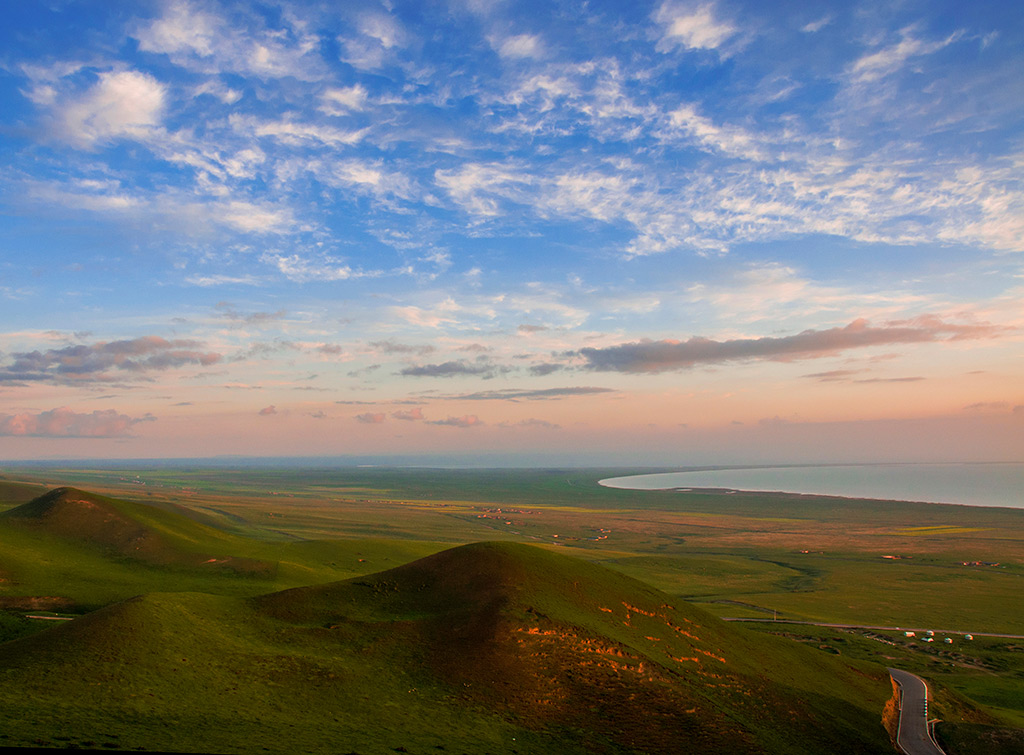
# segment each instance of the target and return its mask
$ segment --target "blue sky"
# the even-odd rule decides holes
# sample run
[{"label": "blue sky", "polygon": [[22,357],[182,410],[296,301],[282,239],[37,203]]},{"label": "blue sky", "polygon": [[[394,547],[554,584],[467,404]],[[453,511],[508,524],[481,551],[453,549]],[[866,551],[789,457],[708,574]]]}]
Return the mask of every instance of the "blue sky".
[{"label": "blue sky", "polygon": [[[5,229],[0,246],[0,458],[322,453],[572,453],[581,460],[622,455],[664,463],[873,459],[1019,458],[1024,445],[1022,314],[1024,230],[1024,22],[1015,3],[521,3],[474,0],[428,3],[53,2],[11,3],[0,39],[0,195]],[[871,441],[879,433],[903,439],[895,451]]]}]

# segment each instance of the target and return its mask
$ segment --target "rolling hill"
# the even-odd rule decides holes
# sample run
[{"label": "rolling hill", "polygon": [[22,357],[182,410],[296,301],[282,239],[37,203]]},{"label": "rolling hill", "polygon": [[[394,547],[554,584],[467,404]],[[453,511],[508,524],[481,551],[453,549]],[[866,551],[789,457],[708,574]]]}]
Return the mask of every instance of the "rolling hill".
[{"label": "rolling hill", "polygon": [[204,566],[242,572],[264,573],[272,566],[252,560],[225,556],[219,558],[210,554],[210,550],[237,547],[237,539],[210,526],[194,521],[183,511],[171,511],[141,504],[97,495],[73,488],[64,487],[55,489],[0,514],[0,520],[103,550],[108,553],[152,564]]},{"label": "rolling hill", "polygon": [[166,591],[196,591],[230,595],[251,596],[298,585],[330,581],[405,562],[440,549],[440,545],[415,541],[347,540],[263,541],[226,531],[212,518],[194,510],[167,503],[152,504],[107,497],[65,486],[39,494],[37,486],[0,486],[0,499],[10,507],[0,513],[0,609],[92,610],[142,593]]},{"label": "rolling hill", "polygon": [[207,589],[217,584],[248,582],[260,583],[272,589],[278,568],[277,561],[250,557],[252,543],[194,519],[180,511],[101,496],[67,487],[54,489],[0,513],[0,608],[23,608],[90,609],[143,592],[174,588]]},{"label": "rolling hill", "polygon": [[287,590],[247,599],[190,593],[152,594],[113,604],[75,621],[0,646],[0,701],[13,725],[0,743],[15,745],[38,743],[215,752],[679,753],[876,753],[890,749],[880,712],[892,691],[884,668],[854,664],[777,638],[745,632],[615,571],[536,547],[504,543],[480,543],[447,550],[390,570],[333,583]]}]

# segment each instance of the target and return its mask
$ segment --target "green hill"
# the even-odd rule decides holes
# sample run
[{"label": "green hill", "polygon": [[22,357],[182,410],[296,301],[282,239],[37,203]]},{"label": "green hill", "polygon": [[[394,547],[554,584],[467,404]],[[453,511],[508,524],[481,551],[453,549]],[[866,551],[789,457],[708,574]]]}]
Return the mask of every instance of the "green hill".
[{"label": "green hill", "polygon": [[399,564],[440,549],[440,545],[415,541],[356,540],[265,542],[225,531],[202,513],[171,504],[140,503],[97,495],[72,488],[60,488],[38,495],[39,488],[16,490],[23,502],[31,490],[36,497],[0,512],[0,610],[91,610],[144,592],[193,591],[229,595],[252,596],[297,585],[326,582]]},{"label": "green hill", "polygon": [[241,572],[265,572],[271,565],[227,555],[218,557],[209,551],[237,545],[237,539],[210,526],[195,521],[185,513],[97,495],[73,488],[64,487],[52,490],[28,502],[0,514],[0,518],[8,522],[62,538],[102,549],[109,553],[152,564],[201,565],[216,569],[224,568]]},{"label": "green hill", "polygon": [[58,488],[0,513],[0,608],[52,608],[96,607],[140,593],[156,590],[190,589],[219,591],[219,586],[249,582],[263,585],[261,591],[274,588],[279,564],[274,560],[251,556],[254,544],[173,510],[105,497],[70,488]]},{"label": "green hill", "polygon": [[853,667],[832,656],[732,626],[630,578],[589,563],[534,547],[504,543],[481,543],[448,550],[378,574],[246,599],[182,593],[149,595],[112,605],[75,621],[0,646],[0,702],[10,723],[0,744],[116,745],[126,748],[247,752],[682,753],[876,753],[890,748],[880,717],[891,690],[885,670],[869,665]]}]

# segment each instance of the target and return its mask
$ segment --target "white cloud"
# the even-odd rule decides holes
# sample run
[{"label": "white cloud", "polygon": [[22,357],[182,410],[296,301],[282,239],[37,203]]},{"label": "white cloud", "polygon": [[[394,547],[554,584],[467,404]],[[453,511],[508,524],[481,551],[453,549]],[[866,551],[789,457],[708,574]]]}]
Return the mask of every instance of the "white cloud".
[{"label": "white cloud", "polygon": [[533,316],[543,312],[560,319],[559,326],[573,328],[581,326],[587,319],[590,313],[579,306],[566,302],[563,294],[538,283],[527,284],[525,291],[504,295],[495,305],[500,307],[503,313],[511,312],[516,319],[524,315]]},{"label": "white cloud", "polygon": [[899,71],[910,58],[926,55],[937,51],[954,42],[961,35],[955,34],[937,42],[927,42],[913,36],[914,28],[901,29],[901,40],[897,43],[864,55],[852,63],[849,69],[849,76],[856,84],[869,84]]},{"label": "white cloud", "polygon": [[394,58],[395,53],[407,45],[409,37],[401,23],[392,16],[379,13],[370,13],[362,16],[357,23],[358,37],[342,37],[338,40],[343,50],[341,58],[357,69],[371,71],[379,69]]},{"label": "white cloud", "polygon": [[255,277],[250,275],[238,276],[233,276],[222,274],[206,275],[208,276],[194,275],[186,278],[186,282],[191,285],[202,287],[210,287],[224,285],[261,285],[262,281]]},{"label": "white cloud", "polygon": [[456,170],[439,170],[435,172],[435,180],[438,185],[445,189],[458,205],[471,214],[485,216],[495,216],[500,214],[499,199],[520,198],[525,184],[530,182],[529,176],[511,166],[475,163],[466,165]]},{"label": "white cloud", "polygon": [[413,325],[435,329],[447,324],[456,324],[459,320],[453,315],[462,308],[453,300],[449,298],[435,308],[427,309],[411,305],[390,308],[393,315]]},{"label": "white cloud", "polygon": [[325,256],[314,259],[304,258],[297,254],[286,255],[280,254],[267,253],[261,256],[261,261],[277,268],[279,272],[292,281],[301,283],[313,281],[339,281],[362,277],[372,276],[372,274],[357,271],[335,259]]},{"label": "white cloud", "polygon": [[22,187],[26,196],[36,201],[52,206],[78,209],[102,213],[124,213],[146,208],[147,202],[143,197],[132,195],[117,182],[111,181],[96,183],[72,181],[66,184],[30,182]]},{"label": "white cloud", "polygon": [[624,213],[624,203],[632,193],[638,182],[630,176],[594,171],[558,175],[553,179],[543,205],[559,214],[579,214],[606,222],[621,218]]},{"label": "white cloud", "polygon": [[826,15],[801,27],[801,31],[808,33],[815,33],[819,31],[832,23],[834,19],[831,15]]},{"label": "white cloud", "polygon": [[76,146],[85,148],[120,138],[145,140],[160,122],[165,105],[166,94],[165,87],[150,75],[134,71],[111,71],[99,73],[96,83],[80,94],[63,99],[54,95],[52,110],[60,137]]},{"label": "white cloud", "polygon": [[324,64],[317,54],[319,40],[315,35],[303,33],[299,25],[288,26],[289,13],[281,16],[283,28],[267,29],[263,19],[256,14],[240,15],[231,21],[189,2],[168,2],[163,15],[147,23],[138,24],[132,32],[142,51],[168,55],[173,63],[189,70],[212,74],[229,72],[248,73],[266,79],[290,77],[307,81],[317,80],[324,73]]},{"label": "white cloud", "polygon": [[321,95],[321,105],[319,109],[328,115],[337,116],[359,111],[365,109],[367,104],[367,90],[361,85],[357,84],[349,87],[329,88]]},{"label": "white cloud", "polygon": [[813,315],[819,323],[823,315],[847,320],[851,312],[863,317],[880,318],[897,318],[912,308],[933,304],[922,296],[894,287],[883,290],[870,286],[864,290],[820,283],[806,277],[793,267],[777,263],[749,265],[724,282],[714,284],[696,283],[687,288],[684,297],[687,302],[710,304],[716,314],[721,313],[740,322],[769,321],[775,323],[785,322],[790,318],[805,318]]},{"label": "white cloud", "polygon": [[699,114],[693,104],[682,104],[668,115],[672,127],[681,131],[694,139],[701,145],[729,156],[752,160],[767,160],[767,154],[757,142],[758,138],[744,129],[733,126],[717,126],[709,119]]},{"label": "white cloud", "polygon": [[352,158],[338,161],[327,161],[309,166],[319,179],[329,186],[353,188],[362,193],[370,194],[380,198],[391,196],[403,199],[412,199],[419,193],[406,175],[386,169],[382,160],[369,161]]},{"label": "white cloud", "polygon": [[657,46],[658,50],[663,52],[680,45],[689,49],[706,50],[718,49],[737,32],[736,28],[728,22],[717,20],[714,5],[709,3],[697,6],[676,3],[670,0],[662,3],[654,15],[655,21],[662,26],[662,37]]},{"label": "white cloud", "polygon": [[224,35],[223,22],[219,17],[201,10],[192,4],[184,2],[167,3],[165,14],[148,25],[137,29],[135,35],[139,42],[139,48],[144,51],[180,55],[194,55],[203,57],[213,55],[220,40]]},{"label": "white cloud", "polygon": [[502,38],[490,38],[490,43],[497,53],[503,58],[510,59],[539,58],[543,56],[545,51],[543,44],[539,36],[530,34],[523,34]]},{"label": "white cloud", "polygon": [[116,183],[106,182],[94,187],[73,181],[65,184],[32,182],[21,185],[25,196],[30,200],[48,207],[60,208],[62,214],[72,210],[82,210],[145,224],[163,230],[170,229],[177,233],[202,234],[218,227],[246,233],[285,233],[296,229],[298,225],[291,208],[243,200],[224,200],[218,197],[210,201],[196,201],[194,194],[171,190],[161,194],[137,190],[133,195]]},{"label": "white cloud", "polygon": [[401,24],[393,16],[382,14],[366,14],[360,19],[359,30],[363,35],[376,40],[386,49],[402,46],[405,42],[407,34]]},{"label": "white cloud", "polygon": [[195,97],[207,94],[217,97],[224,105],[233,105],[241,99],[243,93],[238,90],[230,88],[221,82],[216,80],[208,80],[197,87],[194,92]]},{"label": "white cloud", "polygon": [[282,143],[294,146],[307,146],[311,143],[318,143],[332,147],[356,145],[367,133],[369,129],[347,130],[325,125],[297,121],[287,118],[275,121],[265,120],[247,116],[232,115],[229,120],[233,128],[238,132],[250,134],[257,137],[270,137]]},{"label": "white cloud", "polygon": [[285,231],[294,225],[294,219],[289,209],[257,204],[243,201],[232,201],[215,206],[213,216],[221,223],[243,232],[266,233],[277,233]]}]

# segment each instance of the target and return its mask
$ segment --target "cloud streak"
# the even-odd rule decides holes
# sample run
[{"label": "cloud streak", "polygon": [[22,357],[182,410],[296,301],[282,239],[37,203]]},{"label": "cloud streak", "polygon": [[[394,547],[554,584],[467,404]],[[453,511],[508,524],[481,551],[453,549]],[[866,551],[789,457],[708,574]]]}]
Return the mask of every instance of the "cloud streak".
[{"label": "cloud streak", "polygon": [[471,428],[486,424],[475,415],[464,415],[460,417],[450,416],[442,420],[428,421],[427,424],[442,426],[448,426],[460,428]]},{"label": "cloud streak", "polygon": [[478,400],[482,401],[499,400],[511,401],[534,400],[556,400],[574,397],[598,395],[616,392],[612,389],[597,387],[565,387],[561,388],[537,389],[507,389],[491,391],[484,391],[448,396],[448,400]]},{"label": "cloud streak", "polygon": [[488,363],[470,363],[463,361],[450,361],[442,363],[403,368],[398,374],[408,377],[437,377],[446,378],[462,376],[473,376],[487,379],[492,378],[501,372],[506,372],[510,369]]},{"label": "cloud streak", "polygon": [[90,345],[77,345],[43,351],[17,352],[12,354],[13,359],[0,370],[0,382],[42,382],[107,381],[113,370],[139,376],[148,372],[168,370],[189,365],[210,366],[221,361],[222,355],[216,352],[202,350],[200,342],[186,339],[168,340],[158,336],[145,336],[133,339],[98,343]]},{"label": "cloud streak", "polygon": [[632,342],[604,348],[584,348],[567,355],[584,357],[588,370],[633,373],[655,373],[693,368],[699,365],[758,360],[791,361],[834,355],[852,349],[886,345],[953,341],[994,337],[1002,330],[988,324],[968,325],[948,323],[934,317],[926,316],[912,320],[888,323],[880,327],[872,326],[867,320],[859,319],[846,326],[817,331],[809,330],[792,336],[755,338],[718,341],[701,337],[693,337],[685,341],[668,340]]}]

